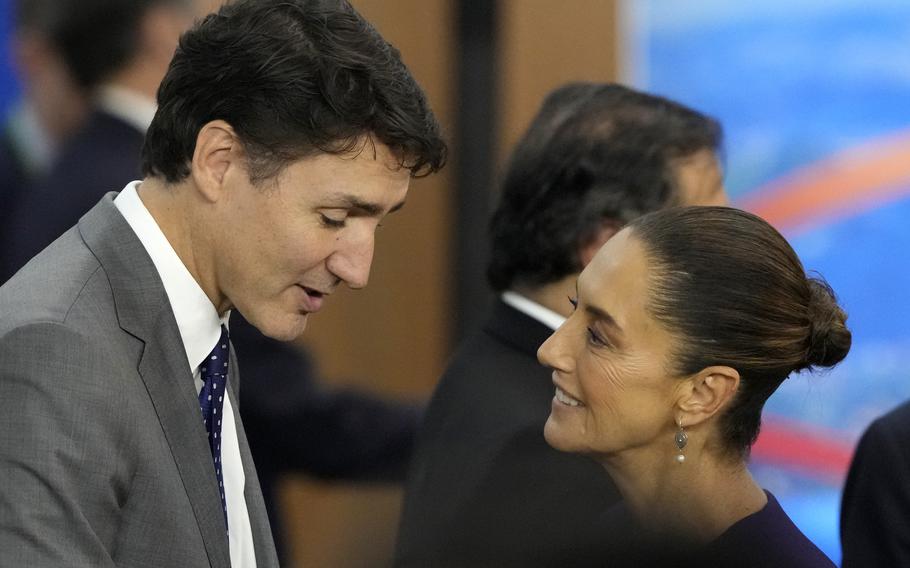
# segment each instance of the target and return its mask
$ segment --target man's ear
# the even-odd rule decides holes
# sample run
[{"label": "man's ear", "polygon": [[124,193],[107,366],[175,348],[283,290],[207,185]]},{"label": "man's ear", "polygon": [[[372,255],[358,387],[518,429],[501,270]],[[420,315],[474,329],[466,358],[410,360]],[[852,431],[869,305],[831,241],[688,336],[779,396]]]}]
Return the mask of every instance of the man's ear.
[{"label": "man's ear", "polygon": [[227,122],[220,120],[215,120],[204,125],[198,134],[192,160],[191,175],[195,185],[203,197],[210,202],[216,202],[221,198],[224,188],[225,177],[232,166],[236,167],[240,166],[239,161],[242,155],[241,146],[233,128]]},{"label": "man's ear", "polygon": [[622,229],[623,224],[615,220],[603,219],[595,231],[586,237],[583,241],[579,243],[579,259],[583,267],[588,265],[601,247],[620,230]]},{"label": "man's ear", "polygon": [[727,366],[712,366],[704,369],[692,376],[682,381],[677,392],[677,413],[684,427],[690,427],[704,422],[728,407],[737,393],[740,381],[740,374],[734,369]]}]

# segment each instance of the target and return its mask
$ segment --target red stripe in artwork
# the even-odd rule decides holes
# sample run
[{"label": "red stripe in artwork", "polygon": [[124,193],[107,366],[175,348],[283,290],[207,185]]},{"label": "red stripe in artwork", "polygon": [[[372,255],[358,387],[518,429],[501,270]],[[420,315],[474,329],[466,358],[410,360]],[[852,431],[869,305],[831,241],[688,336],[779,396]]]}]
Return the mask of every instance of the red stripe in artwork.
[{"label": "red stripe in artwork", "polygon": [[752,457],[765,463],[797,470],[812,476],[838,482],[844,478],[849,467],[853,451],[853,444],[841,441],[842,435],[833,431],[826,431],[817,427],[777,417],[764,417],[762,431],[752,450]]}]

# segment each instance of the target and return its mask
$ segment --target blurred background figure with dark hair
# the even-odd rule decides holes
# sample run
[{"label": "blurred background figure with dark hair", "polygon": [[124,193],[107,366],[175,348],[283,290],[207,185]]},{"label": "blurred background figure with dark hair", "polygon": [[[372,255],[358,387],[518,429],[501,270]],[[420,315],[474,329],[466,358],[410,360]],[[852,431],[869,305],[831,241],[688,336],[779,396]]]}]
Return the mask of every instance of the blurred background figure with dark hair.
[{"label": "blurred background figure with dark hair", "polygon": [[440,381],[427,412],[407,484],[397,550],[398,566],[549,566],[602,565],[603,532],[597,520],[619,498],[615,488],[597,464],[582,457],[561,454],[546,445],[542,431],[554,395],[549,371],[538,364],[535,351],[569,314],[577,276],[603,244],[630,221],[643,214],[669,206],[723,204],[726,200],[718,157],[722,129],[714,120],[672,101],[614,84],[569,84],[551,93],[515,150],[505,176],[501,199],[490,224],[492,253],[488,271],[490,285],[500,296],[485,325],[463,343]]},{"label": "blurred background figure with dark hair", "polygon": [[22,89],[21,98],[10,113],[0,135],[0,215],[0,284],[12,274],[11,249],[5,244],[17,205],[31,183],[47,173],[57,154],[59,148],[81,124],[87,114],[88,100],[85,91],[75,80],[63,54],[62,33],[65,26],[64,10],[66,3],[58,0],[18,0],[14,6],[13,33],[11,39],[11,51]]},{"label": "blurred background figure with dark hair", "polygon": [[90,114],[61,149],[48,173],[23,192],[6,233],[3,257],[7,266],[0,277],[4,281],[55,238],[72,225],[105,193],[139,177],[139,155],[145,131],[155,112],[155,93],[173,54],[180,33],[189,27],[194,17],[207,12],[215,4],[210,0],[59,0],[53,3],[55,23],[54,36],[64,68],[79,90],[91,98]]}]

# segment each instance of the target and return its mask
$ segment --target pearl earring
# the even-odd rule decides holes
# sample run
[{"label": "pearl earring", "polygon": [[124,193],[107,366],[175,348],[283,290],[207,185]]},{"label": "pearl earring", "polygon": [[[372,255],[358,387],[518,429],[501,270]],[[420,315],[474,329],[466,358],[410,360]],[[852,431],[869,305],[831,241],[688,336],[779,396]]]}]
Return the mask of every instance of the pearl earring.
[{"label": "pearl earring", "polygon": [[685,462],[685,457],[683,450],[686,446],[688,442],[688,437],[681,423],[681,420],[676,421],[679,428],[674,437],[675,444],[678,450],[678,454],[676,456],[676,461],[681,464]]}]

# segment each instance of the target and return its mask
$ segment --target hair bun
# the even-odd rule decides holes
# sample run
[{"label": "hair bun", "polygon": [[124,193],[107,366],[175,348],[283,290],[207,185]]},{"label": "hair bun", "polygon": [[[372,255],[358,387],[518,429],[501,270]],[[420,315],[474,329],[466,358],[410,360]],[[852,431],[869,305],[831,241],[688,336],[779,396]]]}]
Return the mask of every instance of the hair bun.
[{"label": "hair bun", "polygon": [[810,297],[808,308],[808,315],[810,323],[809,345],[806,356],[806,365],[816,367],[832,367],[845,358],[850,348],[852,340],[852,334],[846,326],[847,315],[838,304],[832,288],[823,280],[819,278],[808,278]]}]

